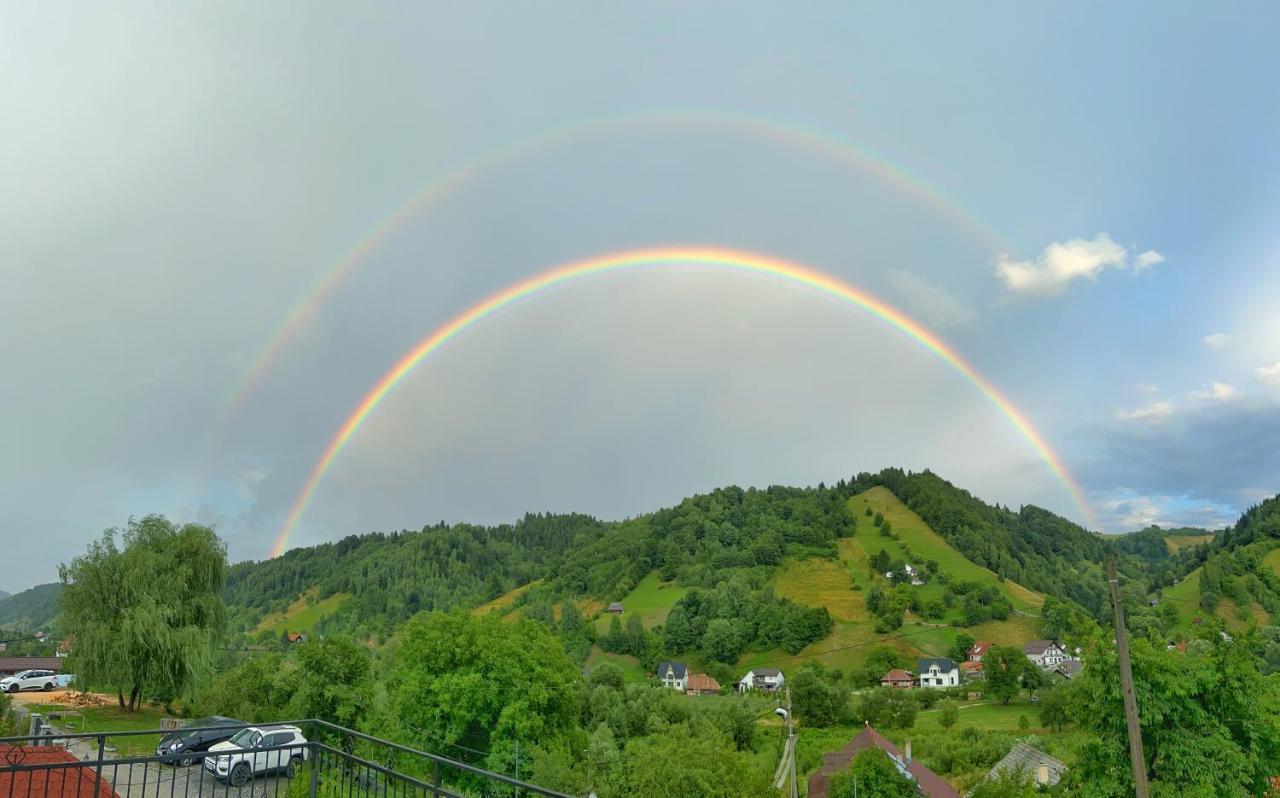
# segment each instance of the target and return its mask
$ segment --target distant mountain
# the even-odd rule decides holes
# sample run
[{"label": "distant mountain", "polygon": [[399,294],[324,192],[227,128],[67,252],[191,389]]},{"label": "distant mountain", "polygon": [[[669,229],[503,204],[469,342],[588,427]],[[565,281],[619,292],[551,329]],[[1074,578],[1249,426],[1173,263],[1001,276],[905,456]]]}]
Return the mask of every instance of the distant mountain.
[{"label": "distant mountain", "polygon": [[0,590],[0,601],[10,597],[12,594],[4,590]]},{"label": "distant mountain", "polygon": [[47,583],[0,599],[0,628],[35,631],[50,624],[57,615],[57,600],[62,588],[61,583]]}]

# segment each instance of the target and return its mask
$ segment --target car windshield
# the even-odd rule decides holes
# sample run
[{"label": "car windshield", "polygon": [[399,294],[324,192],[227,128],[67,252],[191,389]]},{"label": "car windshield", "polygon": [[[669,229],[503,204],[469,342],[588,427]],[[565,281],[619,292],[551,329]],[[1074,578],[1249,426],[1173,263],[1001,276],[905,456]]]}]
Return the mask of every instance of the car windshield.
[{"label": "car windshield", "polygon": [[258,733],[252,729],[243,729],[230,738],[230,742],[240,747],[245,748],[252,747],[254,740]]}]

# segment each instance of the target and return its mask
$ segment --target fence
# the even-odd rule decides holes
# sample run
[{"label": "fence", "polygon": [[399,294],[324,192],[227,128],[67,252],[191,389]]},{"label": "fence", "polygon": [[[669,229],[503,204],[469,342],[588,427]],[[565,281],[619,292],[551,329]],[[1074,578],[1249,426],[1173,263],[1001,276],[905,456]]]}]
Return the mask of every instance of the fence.
[{"label": "fence", "polygon": [[[47,729],[22,737],[0,738],[0,798],[268,798],[574,798],[459,761],[316,720],[207,728],[185,727],[182,732],[217,731],[228,735],[245,728],[299,727],[307,742],[210,752],[185,751],[175,754],[151,746],[171,730],[152,729],[132,731],[68,733]],[[146,745],[150,753],[139,753],[139,745]]]}]

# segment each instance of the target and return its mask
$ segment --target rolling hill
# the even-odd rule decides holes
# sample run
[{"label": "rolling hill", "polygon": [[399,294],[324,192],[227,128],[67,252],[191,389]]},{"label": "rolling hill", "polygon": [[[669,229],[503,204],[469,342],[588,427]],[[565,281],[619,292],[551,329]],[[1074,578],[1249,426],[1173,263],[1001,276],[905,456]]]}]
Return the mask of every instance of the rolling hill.
[{"label": "rolling hill", "polygon": [[58,614],[57,599],[61,592],[61,583],[47,583],[21,592],[0,600],[0,628],[33,631],[50,625]]}]

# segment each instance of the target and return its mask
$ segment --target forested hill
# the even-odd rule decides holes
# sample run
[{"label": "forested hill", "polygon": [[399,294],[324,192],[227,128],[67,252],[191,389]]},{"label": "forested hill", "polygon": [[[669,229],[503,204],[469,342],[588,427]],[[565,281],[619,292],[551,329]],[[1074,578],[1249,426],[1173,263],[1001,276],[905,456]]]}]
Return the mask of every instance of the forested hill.
[{"label": "forested hill", "polygon": [[1100,618],[1106,615],[1101,563],[1111,548],[1104,539],[1049,511],[1027,505],[1017,512],[988,504],[930,472],[911,473],[896,468],[812,488],[771,487],[764,489],[723,488],[685,499],[677,505],[623,521],[607,522],[583,515],[528,515],[514,524],[489,527],[466,524],[428,526],[419,531],[353,536],[334,543],[290,551],[278,559],[232,566],[225,593],[236,627],[250,633],[265,615],[288,620],[290,604],[309,592],[313,601],[336,596],[319,629],[361,629],[375,635],[388,633],[417,611],[477,605],[540,579],[537,600],[554,602],[566,598],[618,601],[651,572],[688,588],[714,588],[730,572],[743,572],[752,584],[762,584],[786,557],[835,557],[837,539],[851,535],[854,521],[847,508],[847,499],[877,485],[891,490],[964,556],[1006,578],[1046,594],[1073,601]]},{"label": "forested hill", "polygon": [[914,473],[892,468],[876,474],[860,474],[849,483],[840,483],[840,487],[851,495],[878,485],[889,489],[968,559],[1034,590],[1076,602],[1101,619],[1105,615],[1106,595],[1100,567],[1109,550],[1107,540],[1062,517],[1033,505],[1024,505],[1018,512],[988,504],[929,471]]},{"label": "forested hill", "polygon": [[311,590],[323,597],[349,593],[334,623],[383,633],[419,611],[477,604],[546,574],[551,564],[571,547],[584,545],[604,533],[605,524],[584,514],[529,514],[516,523],[491,527],[466,524],[429,526],[415,532],[377,533],[348,537],[333,543],[291,550],[277,558],[261,562],[240,562],[229,569],[224,594],[235,624],[248,629],[265,613],[282,611],[303,593]]},{"label": "forested hill", "polygon": [[35,631],[50,624],[57,614],[57,598],[61,590],[60,583],[48,583],[0,599],[0,628],[25,631]]}]

